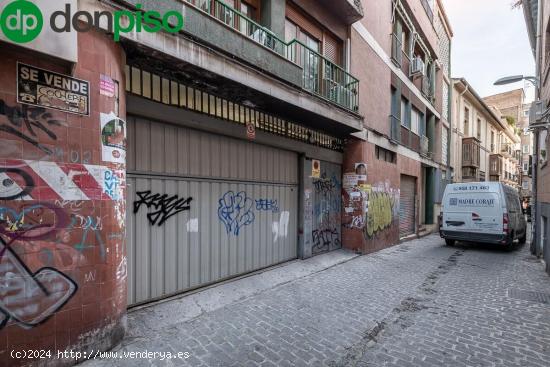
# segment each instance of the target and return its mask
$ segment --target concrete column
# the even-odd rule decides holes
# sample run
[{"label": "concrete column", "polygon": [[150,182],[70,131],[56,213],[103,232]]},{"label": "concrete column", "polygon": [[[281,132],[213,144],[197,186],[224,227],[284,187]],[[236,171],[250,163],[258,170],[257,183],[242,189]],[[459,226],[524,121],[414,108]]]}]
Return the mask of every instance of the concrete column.
[{"label": "concrete column", "polygon": [[285,0],[261,0],[261,16],[260,23],[264,26],[268,28],[284,40],[285,32],[285,20],[286,4]]},{"label": "concrete column", "polygon": [[[7,351],[38,350],[50,351],[54,357],[60,351],[88,352],[109,350],[123,338],[126,326],[127,286],[125,219],[125,117],[125,55],[120,44],[114,42],[111,36],[93,30],[78,34],[78,62],[74,65],[62,62],[58,59],[14,46],[0,45],[2,60],[0,68],[0,285],[5,292],[0,291],[0,366],[15,366],[33,364],[30,359],[13,359]],[[17,62],[88,82],[87,93],[79,86],[78,91],[84,94],[72,108],[78,110],[73,113],[53,108],[67,109],[68,105],[60,98],[39,96],[34,81],[23,76],[18,80],[27,102],[40,104],[20,104],[17,98]],[[35,363],[46,366],[74,365],[75,359],[53,358]],[[53,84],[52,89],[63,89],[65,84]],[[43,71],[33,69],[47,80]],[[103,80],[103,93],[100,93],[100,80]]]}]

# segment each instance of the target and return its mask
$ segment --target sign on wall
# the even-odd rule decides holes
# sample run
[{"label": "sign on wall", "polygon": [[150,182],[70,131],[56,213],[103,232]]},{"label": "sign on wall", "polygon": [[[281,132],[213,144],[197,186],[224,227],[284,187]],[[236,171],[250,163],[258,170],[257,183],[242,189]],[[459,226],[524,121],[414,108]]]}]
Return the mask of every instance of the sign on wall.
[{"label": "sign on wall", "polygon": [[17,102],[82,115],[89,115],[90,109],[89,82],[39,68],[18,62],[17,65]]},{"label": "sign on wall", "polygon": [[120,163],[126,163],[126,122],[118,117],[112,112],[109,114],[100,113],[101,138],[102,154],[102,160],[105,162]]}]

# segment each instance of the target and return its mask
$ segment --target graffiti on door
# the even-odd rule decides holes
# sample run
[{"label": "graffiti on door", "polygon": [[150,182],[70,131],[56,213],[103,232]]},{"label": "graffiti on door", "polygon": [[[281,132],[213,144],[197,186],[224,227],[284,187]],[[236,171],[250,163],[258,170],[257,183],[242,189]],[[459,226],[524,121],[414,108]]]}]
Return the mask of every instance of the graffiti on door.
[{"label": "graffiti on door", "polygon": [[328,173],[324,171],[319,179],[313,179],[314,196],[313,207],[312,252],[314,254],[336,249],[341,247],[340,233],[341,213],[341,182],[339,178],[340,175],[335,173],[330,174],[330,178]]},{"label": "graffiti on door", "polygon": [[137,214],[142,206],[145,205],[148,209],[152,208],[155,210],[148,213],[147,217],[151,225],[155,226],[156,225],[161,226],[170,218],[184,211],[189,211],[191,207],[190,204],[193,199],[191,197],[187,198],[181,198],[177,195],[170,196],[167,194],[162,195],[160,194],[154,194],[149,190],[146,191],[138,192],[136,193],[139,199],[139,200],[134,201],[134,214]]},{"label": "graffiti on door", "polygon": [[252,210],[254,204],[254,200],[248,197],[244,191],[235,194],[233,191],[228,191],[219,199],[218,215],[219,219],[224,225],[228,234],[232,234],[238,236],[242,227],[252,224],[255,219],[255,215]]}]

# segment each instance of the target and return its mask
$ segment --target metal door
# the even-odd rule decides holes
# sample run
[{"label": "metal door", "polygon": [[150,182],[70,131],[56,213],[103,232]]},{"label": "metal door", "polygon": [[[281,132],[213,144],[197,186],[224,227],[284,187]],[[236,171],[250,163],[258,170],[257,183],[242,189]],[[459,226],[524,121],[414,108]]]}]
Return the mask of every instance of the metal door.
[{"label": "metal door", "polygon": [[128,243],[128,304],[134,305],[158,299],[293,259],[297,257],[298,173],[298,156],[294,153],[249,142],[156,122],[130,117],[128,121],[128,213],[127,217]]},{"label": "metal door", "polygon": [[411,176],[401,175],[400,196],[400,236],[401,238],[415,233],[416,189],[416,178]]},{"label": "metal door", "polygon": [[320,178],[312,178],[313,187],[312,204],[313,202],[312,239],[313,243],[312,250],[313,255],[335,250],[341,248],[341,216],[342,186],[341,182],[342,172],[341,166],[336,164],[321,161],[320,164],[321,173]]}]

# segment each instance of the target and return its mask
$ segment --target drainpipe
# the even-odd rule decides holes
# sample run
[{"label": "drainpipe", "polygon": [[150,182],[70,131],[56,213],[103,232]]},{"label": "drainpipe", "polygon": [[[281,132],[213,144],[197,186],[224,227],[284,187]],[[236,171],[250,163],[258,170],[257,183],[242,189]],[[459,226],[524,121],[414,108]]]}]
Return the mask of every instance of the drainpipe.
[{"label": "drainpipe", "polygon": [[[532,254],[539,256],[537,242],[538,233],[537,232],[538,213],[537,208],[539,201],[537,196],[538,192],[537,186],[538,184],[538,163],[539,131],[536,129],[534,136],[533,164],[532,171],[533,176],[532,181],[534,202],[531,206],[532,214],[531,212],[532,234],[530,249]],[[541,34],[543,11],[542,6],[542,0],[538,0],[538,14],[536,36],[536,77],[539,79],[536,88],[536,93],[535,100],[539,100],[542,80],[541,75],[541,62],[542,58],[541,47]]]},{"label": "drainpipe", "polygon": [[[465,83],[462,84],[465,86],[464,92],[463,90],[459,95],[459,110],[457,114],[457,118],[459,122],[460,120],[460,114],[463,109],[463,96],[469,89],[469,85]],[[462,142],[460,138],[459,129],[459,123],[458,121],[456,125],[457,137],[457,141],[458,145],[456,148],[460,146]],[[461,166],[457,167],[457,171],[462,169],[462,160],[460,157],[459,161],[460,165]],[[460,171],[460,182],[462,182],[462,171]],[[457,176],[458,172],[455,172],[455,177]]]}]

